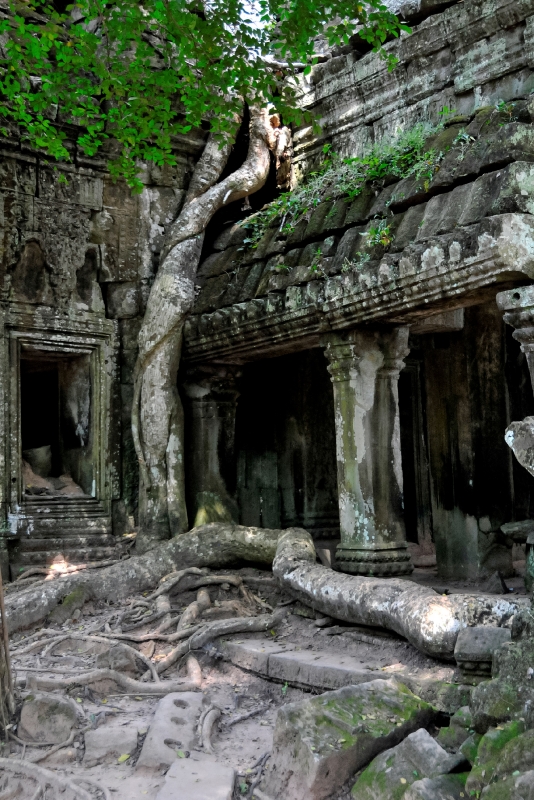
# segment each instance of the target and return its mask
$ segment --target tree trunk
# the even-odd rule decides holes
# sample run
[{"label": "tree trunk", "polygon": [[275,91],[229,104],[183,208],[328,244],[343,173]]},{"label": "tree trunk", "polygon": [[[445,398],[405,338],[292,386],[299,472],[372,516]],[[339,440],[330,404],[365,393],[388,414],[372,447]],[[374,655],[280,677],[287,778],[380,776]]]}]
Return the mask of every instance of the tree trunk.
[{"label": "tree trunk", "polygon": [[206,226],[217,210],[231,202],[258,191],[267,179],[270,163],[270,151],[276,151],[280,139],[265,109],[251,111],[249,150],[244,164],[220,183],[216,183],[225,167],[231,148],[210,138],[194,172],[181,212],[172,225],[161,258],[160,267],[149,297],[146,313],[139,336],[139,354],[134,375],[134,398],[132,418],[133,437],[140,467],[139,533],[135,548],[142,554],[159,541],[188,530],[184,482],[183,410],[177,389],[177,376],[182,343],[184,323],[193,306],[195,278],[200,258]]}]

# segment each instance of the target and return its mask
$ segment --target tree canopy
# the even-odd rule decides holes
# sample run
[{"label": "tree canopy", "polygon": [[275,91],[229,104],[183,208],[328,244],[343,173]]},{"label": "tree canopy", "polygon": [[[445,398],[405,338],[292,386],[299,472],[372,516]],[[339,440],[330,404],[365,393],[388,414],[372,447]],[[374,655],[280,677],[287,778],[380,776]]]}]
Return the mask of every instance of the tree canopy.
[{"label": "tree canopy", "polygon": [[267,104],[283,114],[285,123],[303,121],[294,101],[294,86],[284,77],[298,69],[310,70],[314,60],[314,38],[323,33],[331,46],[343,44],[354,34],[388,59],[382,47],[387,38],[407,28],[380,0],[335,0],[325,4],[314,0],[80,0],[73,5],[45,5],[46,0],[9,0],[0,6],[0,130],[5,134],[15,125],[28,143],[54,158],[70,160],[67,140],[74,138],[79,149],[90,157],[104,147],[112,174],[138,188],[138,160],[173,164],[172,138],[209,121],[211,130],[223,136],[234,136],[244,102]]}]

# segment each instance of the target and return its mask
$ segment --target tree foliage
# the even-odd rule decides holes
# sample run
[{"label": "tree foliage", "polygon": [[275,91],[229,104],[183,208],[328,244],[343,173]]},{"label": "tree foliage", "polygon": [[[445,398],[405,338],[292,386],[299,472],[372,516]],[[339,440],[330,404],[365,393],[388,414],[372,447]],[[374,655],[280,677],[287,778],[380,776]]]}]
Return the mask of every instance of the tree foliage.
[{"label": "tree foliage", "polygon": [[48,0],[4,0],[0,25],[0,122],[5,135],[14,124],[28,143],[55,158],[68,160],[71,154],[67,141],[74,139],[79,150],[92,157],[102,148],[108,157],[113,176],[125,177],[131,186],[138,187],[138,160],[173,164],[173,138],[209,121],[212,130],[222,136],[234,136],[244,102],[271,105],[283,114],[286,123],[303,121],[294,101],[294,84],[282,79],[299,68],[310,69],[313,62],[313,39],[323,33],[331,46],[342,44],[355,34],[394,63],[381,48],[387,38],[407,28],[378,0],[333,0],[328,5],[312,0],[81,0],[65,7],[46,5]]}]

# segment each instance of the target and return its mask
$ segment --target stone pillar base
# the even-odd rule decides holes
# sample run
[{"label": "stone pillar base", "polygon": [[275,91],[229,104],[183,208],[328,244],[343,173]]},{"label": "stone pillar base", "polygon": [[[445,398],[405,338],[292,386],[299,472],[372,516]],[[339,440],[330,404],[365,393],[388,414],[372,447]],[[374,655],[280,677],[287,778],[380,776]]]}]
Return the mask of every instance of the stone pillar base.
[{"label": "stone pillar base", "polygon": [[341,572],[357,575],[373,577],[388,577],[412,574],[413,568],[410,553],[406,545],[401,544],[394,548],[371,550],[355,548],[340,544],[336,551],[336,566]]}]

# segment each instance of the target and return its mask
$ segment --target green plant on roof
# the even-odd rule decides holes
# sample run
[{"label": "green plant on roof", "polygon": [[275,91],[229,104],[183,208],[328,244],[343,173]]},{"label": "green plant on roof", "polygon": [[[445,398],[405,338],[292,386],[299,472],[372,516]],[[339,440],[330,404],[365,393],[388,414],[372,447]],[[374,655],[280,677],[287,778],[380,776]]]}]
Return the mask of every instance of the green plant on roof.
[{"label": "green plant on roof", "polygon": [[319,204],[341,196],[350,202],[359,196],[367,184],[380,189],[387,180],[413,177],[424,182],[426,189],[439,167],[444,153],[426,146],[429,138],[441,130],[445,124],[443,120],[436,125],[429,122],[421,122],[393,137],[386,137],[364,149],[360,156],[345,158],[334,152],[330,144],[323,147],[323,159],[320,165],[306,176],[305,180],[293,190],[282,195],[242,223],[248,233],[243,246],[257,248],[264,235],[291,235],[300,220],[308,221]]}]

